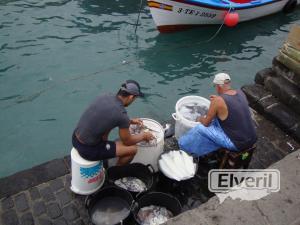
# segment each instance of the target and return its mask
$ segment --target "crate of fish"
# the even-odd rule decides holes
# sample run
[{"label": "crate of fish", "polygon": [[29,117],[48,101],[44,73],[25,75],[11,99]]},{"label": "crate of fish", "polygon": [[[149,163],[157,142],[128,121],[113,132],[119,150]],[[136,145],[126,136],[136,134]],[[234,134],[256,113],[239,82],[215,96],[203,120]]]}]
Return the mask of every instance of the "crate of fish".
[{"label": "crate of fish", "polygon": [[206,115],[210,105],[210,101],[207,99],[203,97],[199,96],[186,96],[178,100],[175,106],[175,113],[172,114],[172,116],[175,121],[175,136],[177,140],[182,136],[189,130],[199,124],[199,122],[197,122],[197,118]]},{"label": "crate of fish", "polygon": [[161,192],[151,192],[144,195],[137,200],[133,208],[132,212],[135,220],[137,224],[144,225],[156,225],[164,223],[170,219],[180,214],[182,210],[182,207],[178,199],[171,195]]},{"label": "crate of fish", "polygon": [[164,147],[164,130],[161,124],[154,120],[147,118],[141,118],[142,122],[143,122],[143,126],[139,126],[133,125],[130,126],[130,130],[131,134],[138,134],[142,132],[151,132],[155,138],[156,139],[149,141],[151,142],[144,142],[144,141],[137,144],[138,151],[132,161],[134,163],[151,164],[155,171],[156,173],[158,170],[157,160],[159,156],[163,151]]},{"label": "crate of fish", "polygon": [[109,183],[113,185],[115,185],[128,191],[135,197],[137,194],[145,192],[151,190],[153,185],[154,179],[154,170],[152,166],[150,164],[146,165],[139,163],[131,163],[133,164],[129,164],[122,166],[115,166],[108,168],[107,173],[107,178]]}]

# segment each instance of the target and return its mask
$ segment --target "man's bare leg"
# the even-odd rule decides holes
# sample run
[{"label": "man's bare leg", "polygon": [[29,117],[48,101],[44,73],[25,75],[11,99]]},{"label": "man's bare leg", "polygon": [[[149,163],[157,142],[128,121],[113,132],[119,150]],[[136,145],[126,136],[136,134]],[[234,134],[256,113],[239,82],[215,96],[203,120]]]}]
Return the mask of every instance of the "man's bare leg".
[{"label": "man's bare leg", "polygon": [[116,141],[116,155],[118,158],[117,164],[118,166],[127,164],[131,162],[137,152],[137,147],[136,145],[128,146],[124,145],[123,143],[118,141],[117,143]]},{"label": "man's bare leg", "polygon": [[134,157],[135,156],[129,156],[127,157],[119,157],[117,162],[116,165],[119,166],[125,165],[130,163]]}]

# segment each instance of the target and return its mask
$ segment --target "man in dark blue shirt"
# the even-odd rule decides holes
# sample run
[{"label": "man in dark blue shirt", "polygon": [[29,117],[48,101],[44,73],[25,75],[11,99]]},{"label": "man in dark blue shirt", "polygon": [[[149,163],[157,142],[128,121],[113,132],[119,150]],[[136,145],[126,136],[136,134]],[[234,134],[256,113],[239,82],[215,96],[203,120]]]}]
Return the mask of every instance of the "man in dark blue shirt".
[{"label": "man in dark blue shirt", "polygon": [[[135,135],[130,135],[129,128],[130,124],[135,124],[142,125],[142,121],[139,119],[129,119],[125,107],[129,106],[137,97],[143,97],[143,94],[140,90],[140,86],[135,80],[127,80],[121,87],[117,95],[104,94],[97,97],[83,113],[74,131],[72,139],[73,146],[77,149],[80,155],[85,159],[92,161],[100,160],[118,157],[117,165],[123,165],[129,163],[134,157],[137,152],[137,148],[136,144],[141,141],[150,141],[155,137],[149,132],[145,132]],[[110,131],[117,127],[119,128],[120,141],[109,141],[108,138]]]}]

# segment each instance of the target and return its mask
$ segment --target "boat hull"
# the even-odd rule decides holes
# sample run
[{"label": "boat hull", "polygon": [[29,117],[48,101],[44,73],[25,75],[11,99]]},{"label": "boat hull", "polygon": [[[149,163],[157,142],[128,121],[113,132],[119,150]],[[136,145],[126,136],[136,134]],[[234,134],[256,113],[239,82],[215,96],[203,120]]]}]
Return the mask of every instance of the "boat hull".
[{"label": "boat hull", "polygon": [[[164,0],[152,1],[148,0],[148,5],[150,9],[153,19],[157,27],[160,32],[172,32],[193,27],[195,26],[204,25],[221,24],[223,23],[225,14],[229,11],[230,6],[219,7],[205,4],[195,3],[191,2],[187,3],[182,0]],[[238,8],[235,7],[235,11],[239,14],[239,22],[247,21],[269,15],[281,11],[289,0],[278,0],[261,5],[257,6],[253,6],[249,5],[248,7]]]}]

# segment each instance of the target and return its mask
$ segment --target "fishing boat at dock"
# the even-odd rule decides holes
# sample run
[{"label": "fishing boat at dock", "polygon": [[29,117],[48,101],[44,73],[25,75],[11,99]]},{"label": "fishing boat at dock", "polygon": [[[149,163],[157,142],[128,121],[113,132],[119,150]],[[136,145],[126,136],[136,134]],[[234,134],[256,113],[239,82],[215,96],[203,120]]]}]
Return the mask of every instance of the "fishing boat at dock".
[{"label": "fishing boat at dock", "polygon": [[225,0],[151,0],[147,0],[153,19],[159,31],[163,33],[178,31],[201,25],[209,25],[226,23],[225,18],[233,26],[238,23],[251,20],[276,13],[281,11],[288,12],[292,12],[300,1],[300,0]]}]

